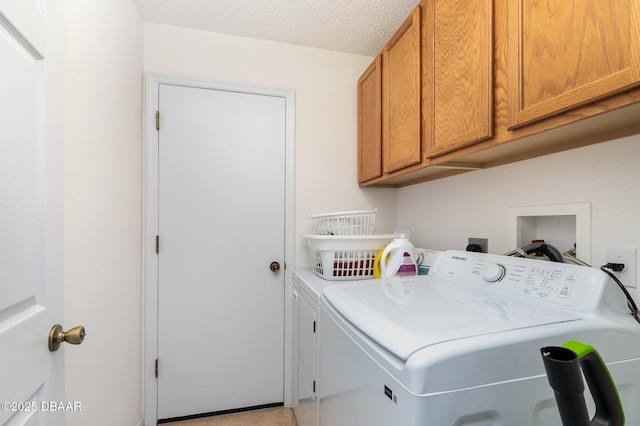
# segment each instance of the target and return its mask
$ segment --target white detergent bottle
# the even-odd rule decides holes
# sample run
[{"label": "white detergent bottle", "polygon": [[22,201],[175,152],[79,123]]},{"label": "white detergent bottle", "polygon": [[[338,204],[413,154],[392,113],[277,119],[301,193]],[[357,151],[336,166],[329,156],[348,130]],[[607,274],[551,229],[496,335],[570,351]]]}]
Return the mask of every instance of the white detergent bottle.
[{"label": "white detergent bottle", "polygon": [[381,255],[380,264],[382,287],[385,294],[397,303],[405,306],[409,304],[413,298],[413,292],[418,268],[414,259],[415,248],[409,240],[409,232],[405,230],[394,230],[394,240],[385,247]]}]

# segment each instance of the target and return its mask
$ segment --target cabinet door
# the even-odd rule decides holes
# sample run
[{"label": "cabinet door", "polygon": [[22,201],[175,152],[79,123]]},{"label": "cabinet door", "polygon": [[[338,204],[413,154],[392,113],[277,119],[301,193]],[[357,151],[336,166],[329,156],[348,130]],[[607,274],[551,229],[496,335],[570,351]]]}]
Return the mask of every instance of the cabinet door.
[{"label": "cabinet door", "polygon": [[423,72],[426,94],[424,107],[426,123],[424,132],[428,145],[428,158],[492,137],[493,133],[493,0],[482,0],[470,2],[466,0],[423,0],[424,10],[424,56],[426,65]]},{"label": "cabinet door", "polygon": [[640,82],[640,2],[632,0],[518,0],[508,2],[508,21],[509,127],[512,128],[547,117],[633,87]]},{"label": "cabinet door", "polygon": [[[317,319],[317,307],[308,301],[303,295],[300,297],[299,316],[298,343],[299,347],[299,363],[310,393],[309,397],[315,398],[316,392],[316,385],[318,364],[317,355],[318,350],[317,345],[316,323]],[[301,398],[303,394],[301,391]]]},{"label": "cabinet door", "polygon": [[421,9],[419,4],[383,50],[383,88],[382,92],[383,106],[383,141],[382,145],[383,159],[383,173],[389,173],[422,162],[421,135],[421,108],[420,23]]},{"label": "cabinet door", "polygon": [[358,82],[358,183],[382,176],[382,153],[381,149],[382,131],[382,94],[382,83],[381,79],[382,69],[381,55],[378,55],[360,78]]}]

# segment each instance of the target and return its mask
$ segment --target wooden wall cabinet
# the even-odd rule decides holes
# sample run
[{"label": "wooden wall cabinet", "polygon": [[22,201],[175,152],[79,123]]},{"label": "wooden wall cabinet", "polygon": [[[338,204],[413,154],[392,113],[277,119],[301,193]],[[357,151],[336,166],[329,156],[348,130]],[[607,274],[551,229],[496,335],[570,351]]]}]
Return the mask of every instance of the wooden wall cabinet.
[{"label": "wooden wall cabinet", "polygon": [[383,173],[390,173],[422,162],[421,123],[421,52],[420,47],[421,29],[420,25],[421,15],[421,8],[419,4],[384,48],[382,57],[383,81],[382,99],[383,103],[382,115],[383,121],[382,163],[383,167]]},{"label": "wooden wall cabinet", "polygon": [[636,0],[518,0],[509,2],[508,19],[508,29],[509,125],[510,129],[589,103],[636,86],[640,83],[640,3]]},{"label": "wooden wall cabinet", "polygon": [[[394,185],[398,182],[430,175],[455,174],[469,170],[468,165],[429,167],[431,158],[489,138],[493,135],[493,0],[481,0],[472,4],[464,0],[422,0],[381,52],[381,65],[377,58],[359,80],[359,182],[362,186],[373,185]],[[382,105],[381,138],[382,161],[379,165],[375,162],[376,138],[379,124],[374,120],[375,108],[364,99],[373,98],[373,85],[368,86],[382,67]]]},{"label": "wooden wall cabinet", "polygon": [[[375,173],[359,173],[360,186],[404,186],[468,171],[491,167],[640,133],[640,2],[636,0],[482,0],[471,2],[460,0],[421,0],[418,10],[423,13],[412,21],[420,21],[420,88],[416,88],[414,57],[405,46],[404,25],[382,52],[382,114],[380,144],[360,141],[360,163],[373,164],[380,146],[382,160]],[[416,110],[421,114],[420,136],[416,138]],[[364,107],[359,98],[361,111],[371,111],[376,108]],[[361,119],[359,134],[367,134]],[[414,107],[419,91],[420,107]],[[376,150],[375,155],[370,152],[366,142]]]},{"label": "wooden wall cabinet", "polygon": [[380,53],[358,80],[358,181],[361,183],[382,176],[382,170],[382,61]]},{"label": "wooden wall cabinet", "polygon": [[421,106],[422,102],[421,89],[421,8],[419,4],[387,44],[383,50],[358,80],[358,179],[361,184],[385,177],[412,166],[421,167],[424,159],[421,134]]},{"label": "wooden wall cabinet", "polygon": [[424,104],[425,118],[424,137],[428,142],[427,157],[431,158],[492,137],[494,128],[493,121],[493,0],[430,0],[423,1],[425,12],[423,61],[425,61],[424,72],[425,99]]}]

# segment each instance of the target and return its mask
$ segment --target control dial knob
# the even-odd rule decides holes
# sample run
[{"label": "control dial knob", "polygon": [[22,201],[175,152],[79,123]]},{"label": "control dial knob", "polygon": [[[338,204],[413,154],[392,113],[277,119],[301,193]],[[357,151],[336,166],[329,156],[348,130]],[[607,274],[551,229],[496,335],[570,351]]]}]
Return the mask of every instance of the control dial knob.
[{"label": "control dial knob", "polygon": [[497,282],[501,280],[505,276],[506,270],[505,265],[491,263],[493,264],[488,264],[485,268],[483,272],[483,277],[486,281],[491,282]]}]

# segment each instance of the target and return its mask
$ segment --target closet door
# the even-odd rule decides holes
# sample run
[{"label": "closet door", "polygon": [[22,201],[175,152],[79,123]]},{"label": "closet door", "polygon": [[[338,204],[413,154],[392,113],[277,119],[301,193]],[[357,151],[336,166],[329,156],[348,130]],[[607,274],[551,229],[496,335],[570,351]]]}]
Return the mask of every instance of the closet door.
[{"label": "closet door", "polygon": [[[167,85],[159,86],[158,181],[159,216],[158,287],[158,420],[250,407],[283,404],[284,322],[285,131],[285,101],[283,97],[247,92]],[[270,270],[270,262],[280,262],[280,270]]]}]

